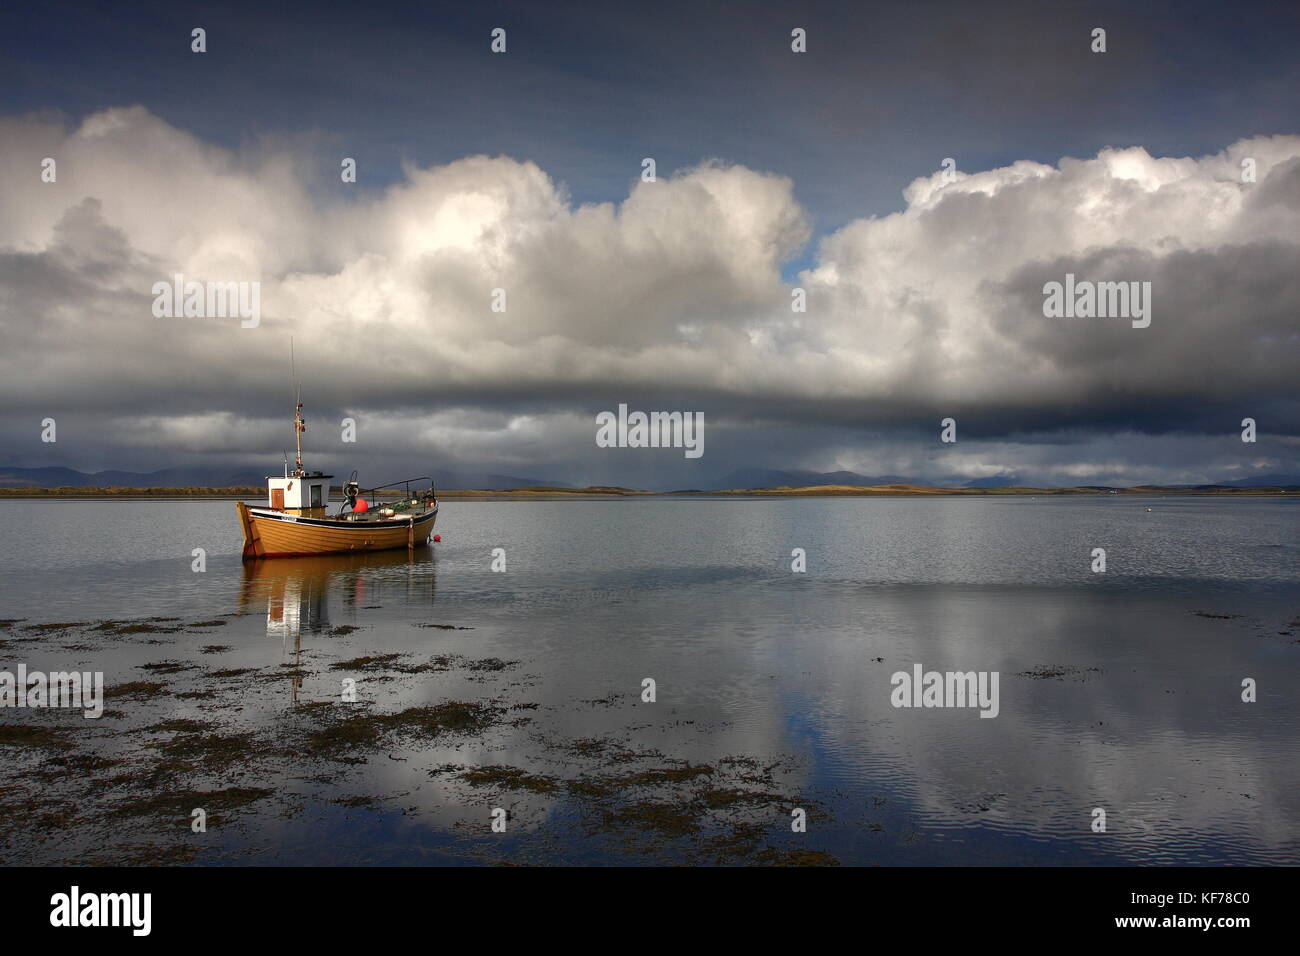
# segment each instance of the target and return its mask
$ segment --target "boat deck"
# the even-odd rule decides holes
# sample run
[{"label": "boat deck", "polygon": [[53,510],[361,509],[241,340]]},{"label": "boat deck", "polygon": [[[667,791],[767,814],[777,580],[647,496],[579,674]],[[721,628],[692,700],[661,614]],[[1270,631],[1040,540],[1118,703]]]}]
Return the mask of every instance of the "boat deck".
[{"label": "boat deck", "polygon": [[394,510],[392,514],[383,514],[384,509],[372,508],[365,513],[341,512],[325,514],[303,514],[262,506],[249,506],[250,512],[262,517],[297,523],[317,524],[322,523],[341,526],[366,526],[400,524],[421,520],[439,509],[435,500],[433,505],[409,507],[402,510]]},{"label": "boat deck", "polygon": [[391,515],[380,515],[376,509],[360,514],[350,512],[329,514],[318,520],[330,520],[348,524],[366,524],[399,522],[413,519],[417,520],[436,508],[409,508],[403,511],[398,511]]}]

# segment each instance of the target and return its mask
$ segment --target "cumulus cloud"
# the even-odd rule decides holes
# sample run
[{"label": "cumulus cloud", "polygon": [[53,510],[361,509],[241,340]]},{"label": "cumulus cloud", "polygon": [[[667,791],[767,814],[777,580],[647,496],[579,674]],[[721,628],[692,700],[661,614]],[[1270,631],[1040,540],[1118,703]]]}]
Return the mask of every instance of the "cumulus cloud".
[{"label": "cumulus cloud", "polygon": [[[1300,221],[1282,196],[1300,196],[1300,136],[1246,140],[1203,160],[1152,158],[1144,149],[1104,150],[1093,160],[1062,160],[1058,167],[1023,162],[943,183],[941,172],[915,182],[907,189],[908,208],[894,216],[855,222],[823,242],[819,265],[804,276],[826,319],[820,326],[824,349],[859,363],[856,394],[906,404],[928,401],[1002,419],[979,425],[995,434],[1033,423],[1092,424],[1113,416],[1112,396],[1120,400],[1140,425],[1141,404],[1175,397],[1185,405],[1184,423],[1200,418],[1217,399],[1232,394],[1289,396],[1300,289],[1295,272]],[[1047,320],[1042,313],[1044,282],[1063,280],[1067,272],[1092,281],[1151,281],[1154,313],[1151,329],[1100,320]],[[1255,157],[1260,182],[1241,183],[1239,159]],[[1203,374],[1216,365],[1226,380],[1209,389]]]},{"label": "cumulus cloud", "polygon": [[[215,147],[136,107],[103,111],[74,124],[49,115],[0,118],[0,207],[0,316],[7,342],[0,365],[10,444],[31,445],[27,417],[58,412],[101,424],[84,432],[135,449],[151,433],[160,449],[265,451],[280,446],[289,337],[316,408],[371,421],[374,453],[446,454],[459,461],[561,464],[553,448],[590,456],[593,413],[624,401],[705,412],[714,426],[730,430],[736,456],[764,444],[743,438],[747,428],[818,436],[792,445],[808,467],[873,457],[853,442],[889,444],[936,430],[939,415],[958,416],[964,436],[1013,445],[1062,428],[1112,433],[1217,433],[1254,414],[1266,434],[1296,435],[1300,419],[1294,392],[1300,284],[1300,136],[1254,137],[1202,158],[1158,158],[1139,147],[1103,150],[1096,157],[915,179],[898,214],[859,219],[819,241],[812,265],[787,284],[781,270],[809,244],[812,229],[788,178],[714,160],[647,182],[631,179],[620,203],[574,204],[563,185],[526,159],[473,156],[439,167],[408,166],[402,181],[384,190],[313,180],[299,147],[254,145],[238,153]],[[1083,279],[1152,282],[1153,322],[1146,330],[1118,321],[1044,319],[1041,287],[1069,272]],[[198,281],[262,283],[262,323],[244,330],[237,320],[153,317],[151,287],[177,273]],[[47,155],[58,163],[57,183],[39,181],[40,162]],[[793,285],[807,290],[807,312],[791,311]],[[1240,181],[1245,158],[1255,160],[1256,182]],[[492,311],[494,289],[505,291],[506,312]],[[1001,464],[970,460],[972,475]]]}]

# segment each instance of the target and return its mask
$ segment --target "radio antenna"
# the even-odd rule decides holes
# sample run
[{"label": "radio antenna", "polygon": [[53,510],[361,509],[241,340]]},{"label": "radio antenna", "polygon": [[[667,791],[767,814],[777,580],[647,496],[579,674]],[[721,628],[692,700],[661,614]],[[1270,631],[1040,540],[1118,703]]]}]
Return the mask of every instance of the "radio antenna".
[{"label": "radio antenna", "polygon": [[300,400],[300,396],[301,390],[296,375],[296,369],[294,357],[293,339],[291,335],[290,339],[291,359],[291,382],[295,404]]}]

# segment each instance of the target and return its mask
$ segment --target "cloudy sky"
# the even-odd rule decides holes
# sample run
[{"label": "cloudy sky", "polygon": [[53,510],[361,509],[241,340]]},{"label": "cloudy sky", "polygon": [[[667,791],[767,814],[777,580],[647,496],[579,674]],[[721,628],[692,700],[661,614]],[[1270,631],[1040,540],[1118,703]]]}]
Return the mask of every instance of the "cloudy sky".
[{"label": "cloudy sky", "polygon": [[[291,440],[290,337],[307,407],[307,465],[370,476],[435,467],[650,488],[704,487],[741,466],[948,479],[1011,475],[1036,484],[1195,482],[1300,470],[1300,9],[1292,3],[645,4],[148,5],[6,5],[0,13],[0,442],[0,464],[145,471],[175,465],[277,462]],[[677,449],[598,449],[595,416],[618,407],[704,413],[705,455],[689,460]],[[261,323],[245,329],[237,318],[155,317],[153,285],[179,274],[194,282],[260,282]],[[1044,286],[1069,274],[1081,281],[1151,283],[1151,322],[1043,316]],[[1239,440],[1244,417],[1258,421],[1257,443]],[[945,417],[957,420],[957,443],[939,442]],[[342,418],[357,420],[357,443],[341,442]],[[57,443],[41,442],[42,419],[57,420]],[[792,29],[806,30],[807,53],[791,51]],[[206,53],[192,52],[192,28],[206,30]],[[1106,30],[1106,53],[1092,53],[1094,27]],[[489,49],[496,27],[506,30],[506,53]],[[346,157],[356,159],[356,183],[339,175]]]}]

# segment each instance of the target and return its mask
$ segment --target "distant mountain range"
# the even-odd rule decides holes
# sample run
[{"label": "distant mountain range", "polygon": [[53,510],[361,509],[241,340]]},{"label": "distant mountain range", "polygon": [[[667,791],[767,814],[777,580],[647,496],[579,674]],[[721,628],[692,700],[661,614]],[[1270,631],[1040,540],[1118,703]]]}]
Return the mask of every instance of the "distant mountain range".
[{"label": "distant mountain range", "polygon": [[[1213,486],[1224,487],[1247,488],[1260,487],[1291,487],[1300,486],[1300,475],[1269,474],[1230,481],[1219,482]],[[1213,487],[1209,485],[1177,485],[1172,487],[1195,488],[1200,487]]]},{"label": "distant mountain range", "polygon": [[[930,479],[893,475],[868,476],[849,471],[822,472],[745,468],[733,471],[719,480],[707,484],[699,490],[712,491],[784,487],[800,488],[827,485],[841,485],[867,487],[896,484],[960,488],[985,488],[989,489],[1032,486],[1032,482],[1018,475],[1004,475],[975,479],[966,479],[960,476],[937,479]],[[1202,484],[1185,484],[1160,486],[1179,489],[1220,487],[1237,488],[1276,487],[1300,487],[1300,475],[1268,474],[1241,479]],[[1118,486],[1085,486],[1102,490]]]},{"label": "distant mountain range", "polygon": [[[146,473],[108,470],[94,473],[86,473],[65,467],[25,468],[0,466],[0,488],[27,487],[53,488],[62,487],[135,487],[139,488],[264,486],[268,473],[264,468],[256,466],[239,466],[227,468],[207,466],[174,467]],[[572,487],[567,483],[544,479],[485,473],[458,472],[437,468],[432,474],[437,488],[452,490],[468,489],[499,490],[540,486]],[[377,480],[405,479],[407,475],[367,476]],[[336,476],[336,483],[341,484],[348,476]]]},{"label": "distant mountain range", "polygon": [[868,486],[894,484],[910,484],[927,485],[931,482],[913,478],[890,475],[869,477],[849,471],[822,472],[777,470],[754,468],[744,468],[733,471],[722,478],[707,484],[699,490],[716,491],[735,489],[771,488],[780,487],[810,487],[822,485],[837,485]]},{"label": "distant mountain range", "polygon": [[[262,486],[268,474],[260,466],[182,466],[144,473],[111,470],[87,473],[64,467],[30,468],[0,466],[0,488],[35,486],[41,488],[135,487],[140,488]],[[869,476],[849,471],[824,472],[742,468],[692,490],[713,491],[786,487],[801,488],[825,485],[870,486],[901,484],[936,487],[993,489],[1032,485],[1030,481],[1016,474],[973,479],[956,476],[939,479],[925,479],[912,476],[886,475]],[[446,490],[505,490],[540,487],[572,488],[573,484],[542,478],[437,469],[432,473],[437,487]],[[1170,489],[1288,487],[1300,487],[1300,475],[1270,474],[1214,483],[1163,485]],[[378,480],[408,477],[382,475]],[[1106,491],[1110,486],[1084,486]],[[347,476],[335,476],[339,485]]]}]

